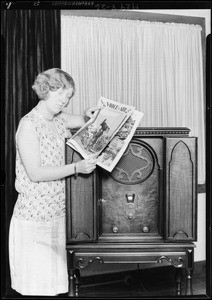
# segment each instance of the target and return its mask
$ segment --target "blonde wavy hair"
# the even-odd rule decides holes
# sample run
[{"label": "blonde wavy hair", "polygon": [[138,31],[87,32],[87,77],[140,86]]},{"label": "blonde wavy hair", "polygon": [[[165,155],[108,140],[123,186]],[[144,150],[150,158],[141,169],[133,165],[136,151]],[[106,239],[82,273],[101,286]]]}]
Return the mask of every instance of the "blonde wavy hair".
[{"label": "blonde wavy hair", "polygon": [[40,100],[45,100],[47,96],[49,91],[55,91],[60,88],[67,88],[72,87],[73,89],[73,96],[75,92],[75,84],[73,78],[66,72],[58,68],[52,68],[41,73],[37,76],[33,85],[32,84],[32,88],[36,93]]}]

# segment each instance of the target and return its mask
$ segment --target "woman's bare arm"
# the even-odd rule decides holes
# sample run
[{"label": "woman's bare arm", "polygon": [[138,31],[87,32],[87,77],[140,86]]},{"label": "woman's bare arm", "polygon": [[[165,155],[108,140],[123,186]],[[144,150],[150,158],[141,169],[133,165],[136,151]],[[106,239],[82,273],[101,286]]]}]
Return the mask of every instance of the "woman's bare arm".
[{"label": "woman's bare arm", "polygon": [[[74,167],[74,163],[62,166],[41,166],[40,148],[39,141],[37,137],[34,129],[30,121],[25,120],[20,123],[19,129],[17,135],[17,140],[18,146],[20,153],[21,158],[26,171],[30,179],[35,182],[44,181],[48,181],[57,180],[73,174],[75,173]],[[83,173],[88,173],[92,172],[95,168],[95,161],[92,157],[91,159],[83,160],[77,163],[77,171]]]}]

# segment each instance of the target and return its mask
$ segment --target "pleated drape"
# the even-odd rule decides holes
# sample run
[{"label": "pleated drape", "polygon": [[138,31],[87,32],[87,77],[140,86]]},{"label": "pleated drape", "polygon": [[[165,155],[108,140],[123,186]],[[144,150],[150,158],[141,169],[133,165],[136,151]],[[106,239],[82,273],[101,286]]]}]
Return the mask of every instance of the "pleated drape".
[{"label": "pleated drape", "polygon": [[90,17],[66,16],[62,15],[61,20],[61,67],[71,74],[76,82],[76,95],[67,110],[76,113],[82,113],[86,107],[95,105],[101,96],[133,106],[145,113],[140,126],[147,127],[187,127],[191,129],[191,135],[198,136],[198,158],[199,170],[198,175],[199,183],[205,183],[205,133],[202,54],[201,35],[201,29],[199,25],[153,22],[133,20]]},{"label": "pleated drape", "polygon": [[1,107],[4,111],[0,113],[4,119],[4,125],[1,121],[1,173],[6,175],[6,180],[1,188],[1,192],[5,200],[2,204],[4,230],[3,231],[4,235],[5,247],[2,247],[6,264],[5,268],[6,286],[2,288],[7,292],[10,287],[10,279],[8,265],[8,232],[9,224],[13,209],[17,196],[14,186],[15,174],[15,134],[20,118],[28,112],[37,103],[37,99],[31,87],[35,78],[38,73],[52,67],[60,67],[60,35],[61,31],[60,24],[60,11],[54,10],[1,10],[1,38],[2,44],[1,48],[2,52],[1,59],[2,73],[2,92]]}]

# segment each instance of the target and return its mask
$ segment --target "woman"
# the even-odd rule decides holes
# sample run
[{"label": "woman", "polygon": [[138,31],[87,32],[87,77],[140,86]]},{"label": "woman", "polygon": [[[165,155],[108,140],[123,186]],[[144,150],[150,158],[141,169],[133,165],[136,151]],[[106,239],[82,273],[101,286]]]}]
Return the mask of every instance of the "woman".
[{"label": "woman", "polygon": [[[9,239],[9,253],[12,288],[23,295],[41,295],[50,296],[68,292],[68,280],[65,243],[65,177],[78,173],[88,174],[96,168],[96,157],[91,157],[72,164],[65,165],[64,154],[65,138],[70,136],[69,129],[81,127],[85,122],[85,116],[71,115],[63,112],[64,107],[68,105],[75,92],[75,85],[71,76],[62,70],[54,68],[46,71],[38,75],[32,88],[37,94],[40,100],[38,104],[26,115],[20,120],[16,135],[16,177],[15,186],[18,193],[18,198],[14,208],[10,226]],[[94,112],[99,108],[95,107],[87,110],[86,116],[90,118],[94,116]]]}]

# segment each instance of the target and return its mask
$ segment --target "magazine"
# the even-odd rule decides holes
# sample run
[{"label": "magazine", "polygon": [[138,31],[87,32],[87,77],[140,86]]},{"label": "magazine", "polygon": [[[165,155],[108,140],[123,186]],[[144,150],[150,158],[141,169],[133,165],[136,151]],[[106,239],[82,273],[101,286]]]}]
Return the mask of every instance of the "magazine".
[{"label": "magazine", "polygon": [[92,118],[65,143],[71,147],[82,155],[83,158],[87,158],[92,154],[96,154],[98,158],[96,164],[110,172],[111,172],[121,157],[128,145],[135,131],[143,116],[143,113],[135,110],[135,107],[127,105],[102,97],[99,100],[97,105],[104,108],[100,109],[93,120]]}]

